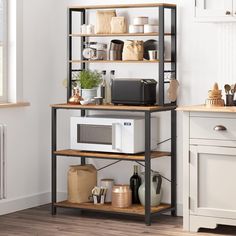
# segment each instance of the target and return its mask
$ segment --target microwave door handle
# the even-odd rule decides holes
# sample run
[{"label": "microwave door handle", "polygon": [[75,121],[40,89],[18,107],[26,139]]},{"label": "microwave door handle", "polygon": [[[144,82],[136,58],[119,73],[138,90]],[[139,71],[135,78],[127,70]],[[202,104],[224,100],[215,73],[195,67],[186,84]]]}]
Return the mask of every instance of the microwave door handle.
[{"label": "microwave door handle", "polygon": [[[121,148],[119,147],[117,147],[117,125],[120,129],[121,128],[120,123],[113,123],[112,126],[112,149],[117,151],[121,151]],[[120,135],[121,140],[122,138],[121,136],[123,135]]]}]

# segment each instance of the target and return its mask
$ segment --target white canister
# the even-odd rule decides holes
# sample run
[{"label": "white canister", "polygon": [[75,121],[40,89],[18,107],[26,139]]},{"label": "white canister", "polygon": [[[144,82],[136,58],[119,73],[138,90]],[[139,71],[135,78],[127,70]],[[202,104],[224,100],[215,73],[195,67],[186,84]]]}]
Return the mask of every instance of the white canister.
[{"label": "white canister", "polygon": [[101,187],[103,187],[107,188],[107,194],[106,192],[105,202],[110,202],[108,203],[112,202],[112,189],[114,184],[114,180],[112,179],[101,179]]},{"label": "white canister", "polygon": [[81,25],[81,34],[87,34],[87,26],[88,25],[85,24]]},{"label": "white canister", "polygon": [[88,25],[87,26],[87,34],[94,34],[95,30],[95,29],[94,25],[90,24]]},{"label": "white canister", "polygon": [[135,17],[133,21],[133,25],[143,25],[148,24],[148,17],[142,16],[138,17]]},{"label": "white canister", "polygon": [[129,33],[143,33],[144,31],[144,26],[142,25],[129,25]]},{"label": "white canister", "polygon": [[145,24],[144,27],[144,33],[158,33],[159,29],[159,26],[157,25]]}]

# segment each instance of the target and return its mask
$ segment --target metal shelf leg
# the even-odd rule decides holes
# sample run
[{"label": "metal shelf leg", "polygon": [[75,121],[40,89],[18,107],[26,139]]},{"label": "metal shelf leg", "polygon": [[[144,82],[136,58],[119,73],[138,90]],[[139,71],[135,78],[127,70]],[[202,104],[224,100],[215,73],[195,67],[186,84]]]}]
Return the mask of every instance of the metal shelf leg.
[{"label": "metal shelf leg", "polygon": [[54,204],[56,203],[57,199],[57,162],[57,157],[54,153],[55,150],[56,152],[57,138],[57,110],[56,108],[52,108],[52,112],[51,116],[52,122],[52,177],[51,175],[52,181],[51,185],[52,189],[52,207],[51,212],[52,210],[52,215],[56,215],[56,207]]},{"label": "metal shelf leg", "polygon": [[151,137],[150,135],[151,131],[150,133],[151,124],[150,126],[151,118],[150,112],[145,112],[145,222],[147,226],[150,226],[151,224],[151,208],[150,203],[151,205],[150,198],[150,178],[151,164],[150,157],[151,153],[150,144],[150,139]]},{"label": "metal shelf leg", "polygon": [[171,207],[172,207],[175,209],[171,211],[172,216],[176,216],[176,196],[177,198],[176,189],[177,188],[176,181],[177,172],[176,167],[176,151],[177,147],[176,142],[176,135],[177,137],[176,130],[176,112],[177,111],[173,110],[171,112],[171,181],[172,179],[171,186]]}]

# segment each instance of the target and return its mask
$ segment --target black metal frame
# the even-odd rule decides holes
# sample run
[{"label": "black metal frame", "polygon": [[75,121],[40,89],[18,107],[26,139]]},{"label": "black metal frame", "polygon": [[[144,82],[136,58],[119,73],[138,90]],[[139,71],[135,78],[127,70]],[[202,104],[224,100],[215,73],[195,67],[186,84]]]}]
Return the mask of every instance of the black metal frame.
[{"label": "black metal frame", "polygon": [[[176,18],[176,7],[168,6],[162,5],[164,6],[159,6],[159,77],[158,104],[162,107],[158,110],[148,111],[150,110],[122,110],[125,112],[142,112],[145,117],[145,190],[145,221],[146,225],[150,225],[152,215],[158,215],[164,212],[171,211],[172,215],[176,216],[176,113],[175,109],[176,103],[165,104],[165,90],[164,86],[166,82],[164,78],[165,73],[175,73],[175,79],[177,75],[176,58]],[[151,154],[151,146],[150,142],[151,128],[151,114],[157,112],[161,112],[163,111],[170,111],[171,115],[171,207],[160,212],[156,213],[151,213],[151,208],[150,204],[151,200],[150,191]],[[52,147],[52,215],[55,215],[57,207],[62,207],[54,205],[57,201],[57,156],[60,156],[54,153],[57,149],[57,109],[81,109],[81,116],[85,116],[87,110],[97,110],[102,111],[107,109],[93,108],[87,108],[83,109],[76,107],[52,107]],[[165,42],[165,9],[170,9],[171,13],[171,70],[165,70],[164,50]],[[68,75],[67,98],[67,102],[71,95],[72,85],[72,72],[74,71],[70,62],[72,59],[72,37],[68,37]],[[72,34],[72,15],[73,11],[81,12],[81,23],[86,23],[86,9],[76,8],[72,9],[68,9],[68,35]],[[86,37],[82,36],[81,39],[81,53],[84,46],[84,42],[86,41]],[[81,163],[83,166],[86,162],[86,157],[81,157]],[[81,69],[86,69],[86,63],[81,62]],[[112,111],[122,111],[119,109],[115,109]],[[98,156],[93,158],[99,158]],[[116,211],[115,214],[118,214]],[[118,213],[121,214],[125,213]]]},{"label": "black metal frame", "polygon": [[[151,161],[151,136],[150,138],[151,132],[151,114],[157,112],[162,112],[163,110],[148,111],[136,110],[122,110],[125,112],[143,112],[145,117],[145,169],[145,221],[146,225],[151,225],[151,218],[153,215],[157,215],[161,213],[171,211],[173,216],[176,215],[176,116],[175,107],[174,106],[170,107],[165,107],[164,111],[170,111],[171,115],[171,207],[160,212],[156,213],[151,213],[150,198],[150,183]],[[62,206],[55,206],[57,198],[57,193],[56,188],[57,190],[56,184],[57,185],[56,179],[57,173],[57,156],[61,155],[54,154],[57,149],[57,110],[62,109],[81,109],[81,116],[84,116],[86,110],[94,110],[94,108],[87,108],[83,109],[76,107],[72,108],[70,107],[66,108],[60,107],[52,107],[52,214],[55,215],[56,213],[56,208]],[[84,165],[87,157],[85,157],[81,157],[81,164]],[[122,111],[119,109],[115,109],[112,111]],[[93,157],[88,157],[89,158],[100,158],[95,156]],[[100,110],[98,107],[96,110]],[[126,161],[124,158],[122,161]],[[131,161],[136,161],[135,159]]]}]

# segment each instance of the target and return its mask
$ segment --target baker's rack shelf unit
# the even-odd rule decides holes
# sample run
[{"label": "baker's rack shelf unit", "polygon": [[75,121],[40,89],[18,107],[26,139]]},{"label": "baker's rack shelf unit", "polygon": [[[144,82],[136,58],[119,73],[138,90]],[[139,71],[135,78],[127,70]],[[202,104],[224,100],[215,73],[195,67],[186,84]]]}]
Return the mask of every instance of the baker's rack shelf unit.
[{"label": "baker's rack shelf unit", "polygon": [[[73,63],[80,63],[80,70],[86,69],[89,63],[95,63],[95,61],[83,60],[72,60],[72,37],[81,37],[81,48],[82,50],[88,37],[114,37],[133,36],[137,37],[142,36],[157,37],[159,44],[159,60],[155,61],[96,61],[96,63],[153,63],[159,65],[158,96],[158,105],[148,106],[144,106],[106,105],[83,105],[57,104],[51,105],[52,115],[51,119],[52,127],[52,214],[56,216],[57,208],[69,208],[99,212],[132,215],[144,217],[146,225],[151,225],[152,216],[167,212],[171,212],[174,217],[176,214],[176,110],[176,102],[165,104],[165,92],[164,85],[170,81],[164,81],[165,73],[173,73],[176,79],[177,74],[176,67],[176,4],[154,3],[150,4],[113,5],[79,6],[72,6],[68,8],[68,66],[67,103],[71,95],[73,78],[73,73],[78,70],[73,69]],[[122,209],[118,208],[114,208],[109,204],[97,206],[92,203],[77,204],[73,204],[66,201],[60,202],[57,201],[57,161],[58,157],[80,157],[82,165],[86,164],[86,159],[91,158],[117,160],[126,161],[134,161],[141,163],[145,166],[145,208],[138,204],[131,207]],[[117,111],[127,112],[142,113],[145,118],[145,153],[132,155],[96,152],[87,152],[69,149],[61,150],[57,149],[57,110],[81,110],[81,116],[85,116],[86,111],[110,111],[119,112]],[[81,14],[81,24],[85,24],[87,15],[89,10],[104,9],[118,9],[120,8],[154,8],[158,9],[159,29],[159,33],[137,34],[99,34],[85,35],[72,32],[73,18],[73,12]],[[171,157],[171,204],[162,204],[157,207],[151,207],[150,173],[151,171],[151,159]],[[170,112],[171,120],[171,152],[151,151],[150,142],[151,124],[151,115],[157,112]],[[164,58],[165,36],[171,37],[171,59],[166,62]],[[165,34],[165,18],[166,10],[170,10],[171,24],[171,32]],[[170,69],[165,69],[165,63],[170,63]]]}]

